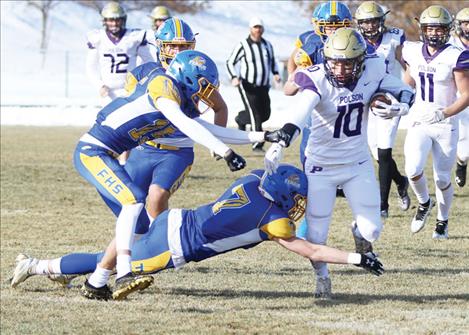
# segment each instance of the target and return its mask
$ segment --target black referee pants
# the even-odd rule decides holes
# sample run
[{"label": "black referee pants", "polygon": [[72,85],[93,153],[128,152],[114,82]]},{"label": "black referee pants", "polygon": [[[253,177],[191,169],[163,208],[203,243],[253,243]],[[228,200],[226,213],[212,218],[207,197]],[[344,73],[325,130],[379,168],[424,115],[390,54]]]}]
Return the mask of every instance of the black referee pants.
[{"label": "black referee pants", "polygon": [[[262,123],[268,120],[270,117],[271,112],[269,92],[269,86],[256,86],[245,81],[241,81],[241,83],[238,87],[245,109],[239,112],[238,116],[235,119],[240,129],[245,130],[247,124],[251,124],[251,129],[254,131],[262,131]],[[253,147],[262,147],[264,143],[256,143]]]}]

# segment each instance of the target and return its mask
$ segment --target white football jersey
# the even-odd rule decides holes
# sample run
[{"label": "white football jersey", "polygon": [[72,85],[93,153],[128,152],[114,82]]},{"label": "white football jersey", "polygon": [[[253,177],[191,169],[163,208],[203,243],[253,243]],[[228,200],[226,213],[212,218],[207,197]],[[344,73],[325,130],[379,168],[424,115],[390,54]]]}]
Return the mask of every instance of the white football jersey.
[{"label": "white football jersey", "polygon": [[384,58],[387,72],[392,74],[397,77],[401,77],[401,73],[402,67],[397,60],[395,55],[397,47],[402,45],[406,39],[405,34],[403,29],[395,28],[388,28],[382,36],[380,40],[379,39],[376,46],[367,44],[368,47],[367,52],[369,54],[375,53]]},{"label": "white football jersey", "polygon": [[134,29],[127,29],[122,37],[118,40],[111,37],[104,29],[91,31],[87,36],[88,40],[87,46],[90,50],[89,57],[94,59],[87,59],[87,72],[94,85],[98,87],[105,85],[111,89],[124,88],[127,73],[136,67],[137,63],[137,56],[141,58],[141,63],[145,63],[154,60],[154,56],[152,56],[147,44],[146,33],[144,30]]},{"label": "white football jersey", "polygon": [[466,46],[457,35],[451,35],[449,41],[447,42],[462,49],[468,50],[469,48],[469,46]]},{"label": "white football jersey", "polygon": [[311,112],[311,131],[305,153],[308,160],[311,159],[314,163],[322,165],[348,164],[362,161],[369,159],[366,130],[370,97],[377,91],[387,91],[398,97],[402,90],[412,91],[410,87],[406,85],[398,78],[386,73],[383,58],[376,56],[365,59],[363,72],[355,87],[347,88],[336,88],[328,81],[323,65],[316,65],[300,71],[295,75],[295,81],[301,90],[312,90],[318,94],[320,101]]},{"label": "white football jersey", "polygon": [[[403,48],[402,57],[410,69],[410,74],[416,84],[415,102],[410,110],[410,117],[413,122],[419,122],[425,113],[434,113],[436,110],[444,108],[452,104],[457,99],[457,90],[453,74],[453,70],[458,69],[469,69],[469,51],[464,51],[457,47],[450,44],[447,44],[432,56],[428,52],[423,42],[412,42],[406,41]],[[449,123],[453,123],[457,121],[457,116],[453,116],[442,122]]]}]

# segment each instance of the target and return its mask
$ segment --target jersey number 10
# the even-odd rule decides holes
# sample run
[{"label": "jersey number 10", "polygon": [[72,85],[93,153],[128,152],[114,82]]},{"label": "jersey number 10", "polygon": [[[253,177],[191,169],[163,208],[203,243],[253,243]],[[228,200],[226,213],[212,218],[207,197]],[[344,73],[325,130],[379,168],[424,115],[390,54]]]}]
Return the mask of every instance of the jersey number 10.
[{"label": "jersey number 10", "polygon": [[[364,105],[360,102],[358,103],[353,103],[349,105],[342,106],[338,106],[337,113],[338,111],[339,115],[336,120],[334,128],[334,132],[333,137],[339,139],[342,131],[348,137],[356,136],[361,134],[361,129],[363,109]],[[358,114],[356,118],[356,122],[355,129],[350,129],[351,116],[354,111],[357,111]]]}]

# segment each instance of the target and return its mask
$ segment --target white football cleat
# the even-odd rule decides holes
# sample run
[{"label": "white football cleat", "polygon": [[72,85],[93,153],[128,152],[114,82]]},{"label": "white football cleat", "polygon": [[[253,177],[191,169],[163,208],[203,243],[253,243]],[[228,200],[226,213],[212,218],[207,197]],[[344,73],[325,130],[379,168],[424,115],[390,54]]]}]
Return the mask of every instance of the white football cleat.
[{"label": "white football cleat", "polygon": [[427,221],[430,214],[431,210],[435,204],[433,200],[430,197],[429,201],[429,205],[427,206],[422,206],[422,204],[419,204],[417,211],[411,223],[411,231],[412,233],[416,233],[422,230],[424,227]]},{"label": "white football cleat", "polygon": [[38,264],[38,260],[30,257],[24,254],[19,254],[16,259],[17,264],[14,271],[13,276],[10,283],[11,287],[14,288],[19,284],[23,282],[27,279],[34,274],[30,273],[31,269]]},{"label": "white football cleat", "polygon": [[332,294],[331,289],[331,281],[329,277],[321,278],[323,277],[318,277],[316,283],[316,290],[314,296],[315,298],[322,299],[331,299]]},{"label": "white football cleat", "polygon": [[448,220],[437,220],[436,226],[434,231],[433,234],[433,239],[441,240],[448,239]]}]

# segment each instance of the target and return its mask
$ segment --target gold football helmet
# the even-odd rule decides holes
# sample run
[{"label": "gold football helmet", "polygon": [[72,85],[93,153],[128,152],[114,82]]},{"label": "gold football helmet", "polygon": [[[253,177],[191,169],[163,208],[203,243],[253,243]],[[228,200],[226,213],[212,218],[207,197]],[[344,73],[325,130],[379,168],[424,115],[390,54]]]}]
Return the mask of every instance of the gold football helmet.
[{"label": "gold football helmet", "polygon": [[[421,32],[421,37],[423,42],[433,47],[438,48],[446,44],[449,39],[453,21],[452,17],[449,11],[445,8],[439,5],[433,5],[424,10],[421,15],[419,21]],[[433,33],[428,33],[427,29],[431,27],[439,27],[443,28],[443,34]]]},{"label": "gold football helmet", "polygon": [[323,62],[326,73],[326,77],[333,86],[338,87],[344,87],[355,84],[362,74],[367,45],[363,37],[357,30],[350,28],[339,28],[329,37],[324,46],[323,52],[324,56]]},{"label": "gold football helmet", "polygon": [[357,22],[357,26],[359,30],[364,37],[368,39],[374,39],[378,38],[385,32],[385,28],[384,24],[385,20],[385,16],[390,12],[384,12],[383,8],[379,4],[374,1],[365,1],[358,7],[355,13],[355,18]]}]

